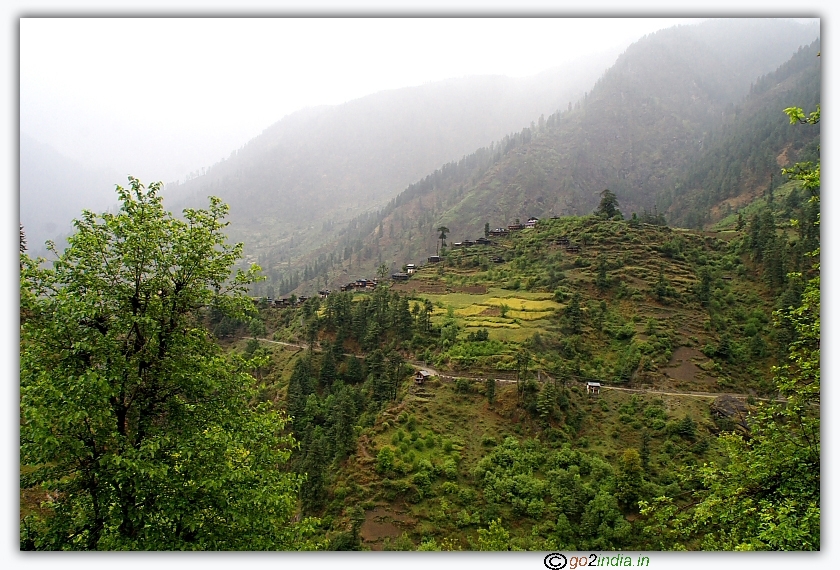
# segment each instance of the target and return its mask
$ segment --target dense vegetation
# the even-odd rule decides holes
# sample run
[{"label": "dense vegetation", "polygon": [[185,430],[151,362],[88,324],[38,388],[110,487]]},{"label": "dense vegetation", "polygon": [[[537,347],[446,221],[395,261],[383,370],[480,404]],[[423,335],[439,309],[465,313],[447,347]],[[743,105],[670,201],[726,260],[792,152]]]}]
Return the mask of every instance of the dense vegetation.
[{"label": "dense vegetation", "polygon": [[[679,392],[735,392],[755,398],[787,395],[772,365],[786,362],[789,347],[812,342],[815,333],[802,330],[801,319],[771,319],[775,305],[789,300],[813,315],[812,302],[791,296],[789,281],[777,284],[748,227],[716,234],[701,234],[620,218],[611,193],[605,193],[598,215],[552,219],[488,246],[445,250],[442,263],[422,269],[407,283],[369,293],[334,293],[324,300],[310,299],[300,309],[262,310],[268,333],[285,342],[304,342],[308,348],[291,357],[284,348],[271,357],[286,362],[274,377],[276,394],[295,418],[292,427],[302,443],[294,468],[310,474],[301,494],[304,511],[320,517],[321,529],[332,548],[443,549],[510,549],[812,548],[816,527],[783,541],[743,535],[728,542],[714,536],[707,514],[683,508],[690,494],[717,493],[711,473],[744,456],[744,445],[765,445],[754,457],[759,464],[772,465],[771,449],[758,439],[776,424],[778,414],[811,416],[809,403],[757,412],[750,422],[712,414],[708,404],[678,396]],[[455,379],[414,387],[403,364],[418,360]],[[634,393],[607,391],[596,399],[582,392],[583,380],[639,390]],[[693,375],[681,376],[672,370],[681,351],[689,351]],[[812,446],[794,461],[800,471],[813,468]],[[800,247],[795,235],[769,232],[787,248]],[[671,518],[692,513],[694,524],[670,530]],[[557,243],[564,238],[583,245],[581,253],[570,253]],[[812,202],[804,199],[793,210],[803,216]],[[815,437],[814,424],[808,423],[804,439]]]},{"label": "dense vegetation", "polygon": [[251,306],[244,292],[255,273],[230,273],[243,247],[228,245],[223,232],[226,207],[214,198],[208,210],[187,210],[183,222],[164,212],[157,183],[146,189],[134,178],[129,189],[117,188],[123,207],[117,214],[83,214],[67,247],[47,269],[27,256],[21,241],[21,414],[20,435],[21,485],[38,499],[22,502],[21,548],[45,550],[302,549],[316,546],[308,537],[311,522],[292,523],[301,478],[277,469],[291,457],[295,439],[281,432],[287,419],[281,411],[256,400],[248,361],[224,354],[199,319],[205,306],[240,319]]}]

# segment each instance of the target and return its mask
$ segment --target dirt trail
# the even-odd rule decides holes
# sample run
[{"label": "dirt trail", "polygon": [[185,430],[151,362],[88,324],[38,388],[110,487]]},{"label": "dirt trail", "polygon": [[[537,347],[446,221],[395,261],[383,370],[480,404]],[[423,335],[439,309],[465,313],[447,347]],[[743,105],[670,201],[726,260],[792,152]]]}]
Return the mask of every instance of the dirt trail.
[{"label": "dirt trail", "polygon": [[[601,389],[656,395],[677,396],[683,396],[712,399],[726,395],[738,398],[745,398],[750,395],[743,393],[721,392],[686,391],[665,391],[653,389],[633,388],[627,388],[602,384]],[[476,376],[460,374],[456,375],[451,375],[438,370],[422,362],[408,360],[407,363],[418,369],[427,371],[434,376],[438,376],[441,380],[451,382],[458,378],[473,380],[487,380],[488,376]],[[301,349],[309,348],[303,345],[265,339],[257,339],[255,340]],[[785,402],[784,398],[765,398],[753,397],[759,401],[768,401]],[[513,384],[517,381],[505,378],[495,378],[496,382]],[[360,356],[347,353],[343,356]],[[316,346],[315,351],[321,350]]]},{"label": "dirt trail", "polygon": [[[653,389],[641,388],[628,388],[603,384],[600,389],[609,390],[614,390],[635,393],[672,396],[683,396],[712,399],[726,395],[738,398],[746,398],[750,395],[743,393],[721,392],[685,391],[665,391]],[[421,362],[409,361],[409,363],[418,368],[424,370],[429,371],[432,375],[436,375],[444,381],[453,381],[457,378],[462,378],[472,380],[487,380],[486,376],[481,377],[465,375],[449,375],[439,371]],[[762,401],[769,401],[784,402],[785,400],[781,398],[772,399],[766,398],[754,397],[755,400]],[[496,378],[496,382],[503,383],[516,383],[516,380]],[[579,384],[586,384],[579,381]]]}]

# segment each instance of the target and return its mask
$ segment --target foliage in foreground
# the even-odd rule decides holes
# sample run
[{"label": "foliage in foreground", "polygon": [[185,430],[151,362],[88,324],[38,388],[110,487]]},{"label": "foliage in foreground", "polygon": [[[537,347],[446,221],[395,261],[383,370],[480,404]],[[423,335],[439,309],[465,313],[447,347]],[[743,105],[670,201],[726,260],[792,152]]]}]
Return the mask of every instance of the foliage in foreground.
[{"label": "foliage in foreground", "polygon": [[116,188],[123,205],[117,214],[84,213],[67,248],[47,269],[21,253],[21,442],[22,488],[40,488],[46,497],[40,509],[21,520],[21,549],[154,549],[266,549],[307,548],[311,520],[293,524],[300,478],[281,470],[297,443],[282,432],[286,418],[265,404],[255,404],[247,362],[225,357],[200,321],[205,306],[241,318],[251,302],[244,295],[246,285],[256,279],[256,268],[231,276],[231,267],[242,254],[242,244],[228,245],[223,231],[227,207],[212,197],[209,210],[186,210],[182,221],[164,211],[158,183],[145,187],[130,177],[131,189]]}]

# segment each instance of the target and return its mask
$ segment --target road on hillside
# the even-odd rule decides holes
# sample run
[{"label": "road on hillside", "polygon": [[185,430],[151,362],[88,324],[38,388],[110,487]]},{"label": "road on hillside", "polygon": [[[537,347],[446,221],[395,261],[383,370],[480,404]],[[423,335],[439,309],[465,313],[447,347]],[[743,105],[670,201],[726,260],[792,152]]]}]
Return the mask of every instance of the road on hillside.
[{"label": "road on hillside", "polygon": [[[704,398],[713,399],[723,396],[731,396],[737,398],[747,398],[750,394],[736,393],[719,393],[684,391],[667,391],[652,389],[619,387],[602,384],[600,389],[655,395]],[[457,375],[450,375],[429,366],[423,362],[409,360],[405,362],[420,370],[423,370],[446,381],[454,381],[457,377],[471,380],[487,380],[488,377]],[[309,348],[305,345],[259,338],[258,341],[301,349]],[[753,398],[759,401],[765,401],[786,402],[783,398]],[[516,380],[504,378],[494,378],[497,383],[516,383]],[[349,353],[344,353],[344,356],[359,356]],[[244,337],[249,340],[255,337]],[[314,350],[321,350],[317,346]]]}]

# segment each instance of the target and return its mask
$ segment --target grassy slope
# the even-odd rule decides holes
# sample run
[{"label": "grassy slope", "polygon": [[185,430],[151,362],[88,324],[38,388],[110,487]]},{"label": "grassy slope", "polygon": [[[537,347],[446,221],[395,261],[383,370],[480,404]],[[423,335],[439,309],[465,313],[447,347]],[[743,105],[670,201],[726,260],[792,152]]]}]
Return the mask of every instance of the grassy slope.
[{"label": "grassy slope", "polygon": [[[746,346],[745,324],[770,313],[769,297],[749,260],[735,252],[737,233],[703,233],[585,217],[548,220],[489,246],[450,251],[443,265],[423,267],[413,278],[394,287],[434,303],[433,321],[440,326],[452,321],[459,327],[458,340],[450,346],[443,344],[426,354],[433,365],[453,375],[479,376],[514,367],[516,352],[525,346],[532,354],[531,370],[553,373],[570,363],[568,341],[573,338],[580,370],[569,379],[566,408],[555,408],[547,421],[522,408],[513,383],[498,383],[496,404],[486,402],[483,382],[454,383],[435,379],[418,391],[407,378],[394,402],[381,411],[367,427],[359,427],[357,452],[333,469],[324,519],[327,536],[351,529],[355,520],[364,548],[416,548],[423,540],[434,539],[438,547],[476,549],[477,530],[500,516],[517,546],[533,549],[545,548],[551,534],[541,517],[526,516],[506,504],[489,504],[474,471],[478,463],[509,436],[524,441],[537,437],[548,450],[559,450],[564,443],[616,466],[624,449],[640,449],[643,431],[649,434],[650,463],[645,482],[658,490],[674,484],[674,472],[679,465],[705,460],[714,455],[712,423],[706,398],[606,390],[598,397],[587,396],[578,381],[589,378],[614,382],[621,358],[634,348],[645,356],[624,387],[659,390],[760,392],[770,378],[771,357],[752,357],[742,351],[738,361],[699,352],[718,343],[725,333],[739,346]],[[581,335],[570,335],[561,313],[575,291],[581,295],[584,317]],[[281,396],[290,372],[295,350],[276,346],[275,378],[274,395]],[[710,309],[694,299],[699,265],[708,267],[713,277]],[[696,436],[688,439],[675,432],[676,421],[688,416],[697,424]],[[376,456],[387,447],[396,453],[392,470],[376,470]],[[580,254],[570,254],[554,242],[562,235],[583,246]],[[671,290],[660,302],[653,291],[661,270]],[[606,289],[596,287],[596,271],[602,259],[608,268]],[[489,341],[469,342],[466,336],[481,327],[489,329]],[[507,261],[500,264],[488,263],[488,257],[499,255]],[[631,522],[636,518],[631,508],[625,513]],[[759,329],[770,338],[765,320]],[[633,545],[645,546],[639,537]],[[488,356],[481,348],[493,348]]]}]

